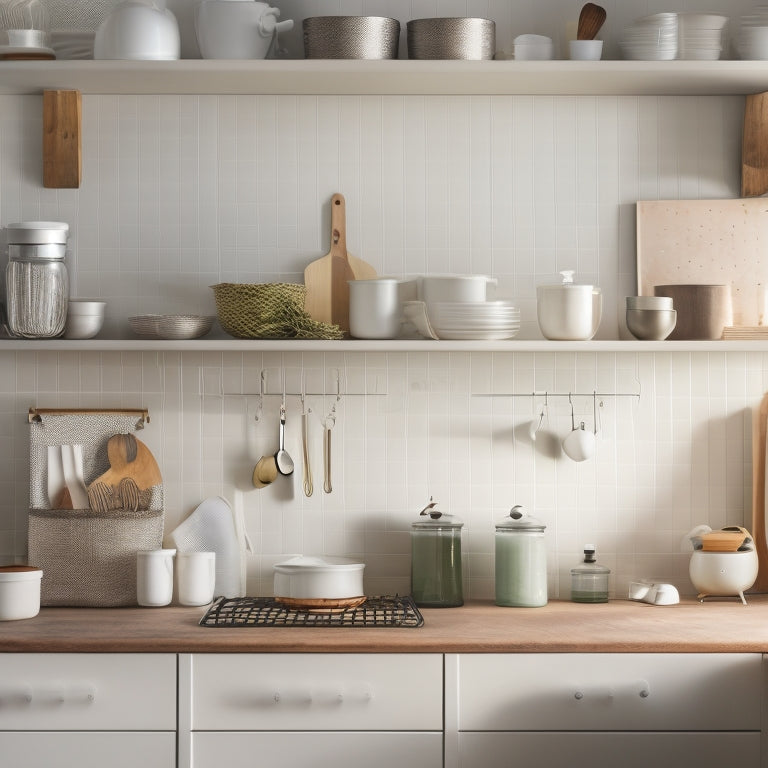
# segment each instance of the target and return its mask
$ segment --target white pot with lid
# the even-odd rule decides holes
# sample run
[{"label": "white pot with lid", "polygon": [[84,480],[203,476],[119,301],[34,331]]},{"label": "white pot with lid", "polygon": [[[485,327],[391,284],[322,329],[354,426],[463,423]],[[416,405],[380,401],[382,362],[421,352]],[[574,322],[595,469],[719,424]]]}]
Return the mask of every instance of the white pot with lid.
[{"label": "white pot with lid", "polygon": [[592,285],[578,284],[573,282],[574,271],[569,270],[559,272],[563,281],[558,284],[537,286],[537,316],[540,329],[545,338],[552,340],[590,340],[596,333],[602,316],[602,296],[600,288]]}]

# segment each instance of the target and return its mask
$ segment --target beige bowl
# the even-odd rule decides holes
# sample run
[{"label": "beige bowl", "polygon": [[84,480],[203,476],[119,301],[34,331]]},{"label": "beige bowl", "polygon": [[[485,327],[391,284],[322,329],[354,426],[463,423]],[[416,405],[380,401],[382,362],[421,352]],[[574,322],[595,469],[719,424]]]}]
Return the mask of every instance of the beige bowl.
[{"label": "beige bowl", "polygon": [[628,330],[639,340],[664,340],[671,334],[675,327],[677,319],[677,310],[667,309],[627,309],[626,320]]}]

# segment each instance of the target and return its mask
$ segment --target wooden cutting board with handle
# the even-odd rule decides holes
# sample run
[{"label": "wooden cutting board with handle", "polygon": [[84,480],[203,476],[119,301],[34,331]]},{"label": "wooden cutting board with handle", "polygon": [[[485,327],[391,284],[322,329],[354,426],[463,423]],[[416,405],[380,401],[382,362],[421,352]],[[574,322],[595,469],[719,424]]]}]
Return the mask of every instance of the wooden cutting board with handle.
[{"label": "wooden cutting board with handle", "polygon": [[768,422],[768,392],[763,397],[759,407],[753,412],[752,435],[753,484],[752,493],[752,535],[758,558],[758,576],[750,592],[768,593],[768,540],[766,534],[766,441]]},{"label": "wooden cutting board with handle", "polygon": [[346,248],[346,220],[345,199],[342,194],[336,193],[331,197],[331,242],[328,254],[310,263],[305,269],[304,278],[306,289],[305,310],[315,320],[338,325],[346,333],[349,329],[349,280],[375,278],[377,274],[374,268],[366,262],[349,254]]}]

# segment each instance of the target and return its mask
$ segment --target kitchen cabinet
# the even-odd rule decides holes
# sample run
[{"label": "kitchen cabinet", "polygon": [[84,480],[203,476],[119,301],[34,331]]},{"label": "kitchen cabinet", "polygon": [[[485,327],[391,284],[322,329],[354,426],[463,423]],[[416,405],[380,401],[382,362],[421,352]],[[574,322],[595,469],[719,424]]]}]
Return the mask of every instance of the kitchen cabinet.
[{"label": "kitchen cabinet", "polygon": [[296,768],[309,765],[343,768],[364,764],[373,768],[384,768],[396,764],[440,768],[443,763],[442,689],[443,660],[440,654],[196,654],[180,656],[180,723],[179,768],[218,768],[223,752],[232,768],[254,765],[254,754],[275,768]]},{"label": "kitchen cabinet", "polygon": [[146,768],[173,768],[176,763],[176,657],[172,654],[8,654],[0,654],[0,751],[5,765],[18,764],[33,768],[70,768],[74,765],[90,768],[142,766]]},{"label": "kitchen cabinet", "polygon": [[446,656],[446,768],[467,768],[481,764],[486,768],[521,765],[532,768],[609,768],[618,764],[628,768],[652,765],[662,768],[676,768],[683,763],[714,768],[727,764],[760,767],[761,705],[763,694],[764,663],[760,654],[461,654]]}]

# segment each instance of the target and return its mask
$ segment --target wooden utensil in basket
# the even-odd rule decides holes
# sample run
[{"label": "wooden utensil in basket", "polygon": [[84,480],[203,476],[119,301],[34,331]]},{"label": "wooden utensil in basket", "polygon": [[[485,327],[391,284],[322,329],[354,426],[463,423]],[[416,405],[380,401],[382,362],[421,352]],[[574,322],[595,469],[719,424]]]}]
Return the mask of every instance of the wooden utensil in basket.
[{"label": "wooden utensil in basket", "polygon": [[88,488],[88,496],[91,508],[96,511],[103,512],[115,509],[126,509],[134,511],[141,509],[148,509],[151,497],[151,488],[162,483],[162,477],[156,460],[146,445],[130,434],[115,434],[108,440],[107,447],[110,469],[94,480]]}]

